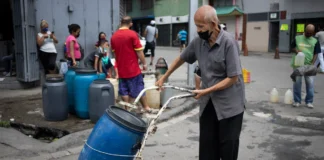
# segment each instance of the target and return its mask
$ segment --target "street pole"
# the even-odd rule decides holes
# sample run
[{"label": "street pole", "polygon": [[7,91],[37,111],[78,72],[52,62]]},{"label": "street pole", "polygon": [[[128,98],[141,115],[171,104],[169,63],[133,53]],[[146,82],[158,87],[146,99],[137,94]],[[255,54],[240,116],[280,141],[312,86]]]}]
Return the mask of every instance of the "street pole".
[{"label": "street pole", "polygon": [[[194,21],[194,15],[196,11],[198,8],[198,0],[190,0],[189,21],[189,42],[191,42],[196,36],[196,27]],[[195,85],[195,77],[194,73],[195,67],[196,66],[195,63],[193,64],[188,64],[188,67],[187,72],[188,70],[187,79],[187,85],[190,87],[194,87]]]}]

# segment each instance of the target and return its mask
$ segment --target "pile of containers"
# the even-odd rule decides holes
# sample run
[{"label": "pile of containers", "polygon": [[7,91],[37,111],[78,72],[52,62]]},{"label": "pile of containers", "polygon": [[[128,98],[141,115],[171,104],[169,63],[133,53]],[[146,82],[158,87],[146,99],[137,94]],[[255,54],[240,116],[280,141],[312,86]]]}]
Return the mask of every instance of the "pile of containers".
[{"label": "pile of containers", "polygon": [[246,70],[248,69],[243,68],[242,72],[244,81],[244,83],[250,83],[251,82],[251,78],[250,75],[251,77],[250,71]]}]

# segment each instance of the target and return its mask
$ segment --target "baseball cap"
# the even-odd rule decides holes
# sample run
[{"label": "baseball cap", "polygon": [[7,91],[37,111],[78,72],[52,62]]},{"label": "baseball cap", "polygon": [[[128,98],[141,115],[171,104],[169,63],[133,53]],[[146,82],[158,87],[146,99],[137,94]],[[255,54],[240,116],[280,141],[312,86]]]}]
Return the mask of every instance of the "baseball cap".
[{"label": "baseball cap", "polygon": [[155,21],[153,20],[151,20],[150,24],[153,25],[155,24]]}]

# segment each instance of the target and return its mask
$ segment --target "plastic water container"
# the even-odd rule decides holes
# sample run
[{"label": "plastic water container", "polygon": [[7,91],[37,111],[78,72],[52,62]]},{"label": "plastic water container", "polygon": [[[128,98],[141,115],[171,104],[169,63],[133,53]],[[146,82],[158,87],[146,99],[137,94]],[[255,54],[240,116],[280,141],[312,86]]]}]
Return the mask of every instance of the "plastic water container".
[{"label": "plastic water container", "polygon": [[76,115],[80,118],[84,119],[88,119],[89,117],[89,105],[88,101],[89,89],[90,84],[95,80],[98,79],[97,71],[96,70],[86,69],[80,69],[76,70],[76,75],[74,81],[74,87],[75,107]]},{"label": "plastic water container", "polygon": [[107,78],[107,80],[109,80],[111,84],[112,84],[114,88],[114,92],[115,100],[119,98],[118,97],[119,93],[118,95],[119,87],[119,81],[116,79],[111,78]]},{"label": "plastic water container", "polygon": [[74,82],[75,74],[76,76],[75,70],[79,69],[77,68],[69,67],[68,70],[65,75],[64,78],[67,85],[68,102],[69,109],[69,113],[71,114],[75,114],[75,107],[74,90]]},{"label": "plastic water container", "polygon": [[284,101],[285,104],[292,104],[293,102],[293,94],[291,90],[289,89],[288,89],[285,94]]},{"label": "plastic water container", "polygon": [[121,108],[114,106],[109,106],[103,116],[99,119],[87,140],[79,156],[78,160],[133,160],[135,155],[140,147],[145,133],[147,128],[147,124],[140,118],[129,112]]},{"label": "plastic water container", "polygon": [[[146,96],[149,107],[156,109],[159,109],[160,107],[160,92],[157,90],[149,90],[147,91],[146,92]],[[145,88],[146,88],[150,87],[155,86],[156,79],[154,75],[146,75],[144,79],[144,84]]]},{"label": "plastic water container", "polygon": [[108,107],[109,106],[115,105],[114,89],[113,85],[108,81],[110,80],[102,80],[98,79],[98,80],[93,81],[89,88],[89,114],[90,118],[93,123],[96,123],[100,117],[104,114],[105,111]]},{"label": "plastic water container", "polygon": [[59,75],[58,75],[54,77],[47,77],[42,89],[43,107],[44,116],[47,121],[62,121],[67,119],[68,117],[68,104],[67,87],[63,77]]},{"label": "plastic water container", "polygon": [[295,57],[295,66],[300,67],[298,66],[303,66],[305,61],[305,54],[303,52],[299,52]]},{"label": "plastic water container", "polygon": [[273,103],[275,103],[279,102],[279,94],[276,88],[273,88],[270,94],[270,101]]}]

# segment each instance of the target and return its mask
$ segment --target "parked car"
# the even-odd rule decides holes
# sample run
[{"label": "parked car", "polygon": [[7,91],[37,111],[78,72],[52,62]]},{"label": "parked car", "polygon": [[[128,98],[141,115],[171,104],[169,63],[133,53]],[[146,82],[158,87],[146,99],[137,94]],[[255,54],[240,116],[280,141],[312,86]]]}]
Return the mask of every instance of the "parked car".
[{"label": "parked car", "polygon": [[[138,34],[138,36],[140,40],[140,42],[143,48],[145,48],[146,43],[146,39]],[[151,54],[151,53],[149,50],[145,55],[145,57],[149,57]]]}]

